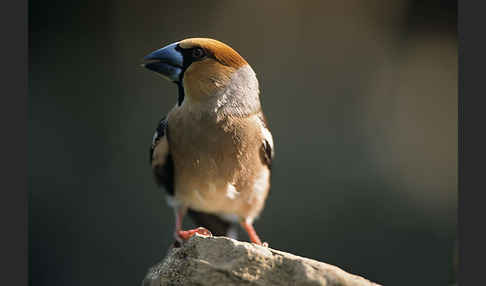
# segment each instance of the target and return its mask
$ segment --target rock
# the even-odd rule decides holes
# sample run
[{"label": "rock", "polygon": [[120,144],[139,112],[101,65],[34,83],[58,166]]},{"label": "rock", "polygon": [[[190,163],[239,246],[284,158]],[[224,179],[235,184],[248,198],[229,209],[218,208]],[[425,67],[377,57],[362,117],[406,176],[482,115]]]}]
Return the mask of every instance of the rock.
[{"label": "rock", "polygon": [[179,285],[289,285],[364,286],[379,285],[363,278],[346,272],[337,267],[314,260],[297,256],[284,252],[261,246],[224,237],[205,237],[197,234],[181,247],[171,249],[164,260],[150,268],[142,284],[144,286]]}]

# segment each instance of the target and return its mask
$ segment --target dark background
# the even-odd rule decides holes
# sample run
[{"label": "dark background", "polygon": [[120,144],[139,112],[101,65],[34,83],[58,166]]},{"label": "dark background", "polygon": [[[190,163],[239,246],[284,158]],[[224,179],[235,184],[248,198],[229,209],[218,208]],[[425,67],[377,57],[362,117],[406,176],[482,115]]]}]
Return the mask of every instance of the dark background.
[{"label": "dark background", "polygon": [[176,103],[176,87],[138,65],[144,55],[171,42],[194,36],[212,37],[230,44],[252,65],[260,81],[262,102],[275,140],[276,154],[271,193],[261,219],[256,222],[257,231],[271,247],[336,265],[347,271],[387,285],[446,285],[454,281],[453,266],[457,219],[457,22],[455,1],[358,0],[337,2],[311,1],[142,1],[36,1],[29,4],[29,200],[29,277],[31,285],[140,285],[147,269],[162,258],[172,240],[173,213],[165,203],[165,194],[153,184],[148,160],[148,150],[157,121]]}]

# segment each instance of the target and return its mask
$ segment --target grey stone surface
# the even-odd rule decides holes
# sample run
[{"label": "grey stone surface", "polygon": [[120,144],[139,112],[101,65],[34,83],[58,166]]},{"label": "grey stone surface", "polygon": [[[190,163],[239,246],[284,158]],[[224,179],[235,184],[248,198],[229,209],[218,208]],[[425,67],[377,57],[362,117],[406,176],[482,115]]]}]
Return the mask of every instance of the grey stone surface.
[{"label": "grey stone surface", "polygon": [[180,248],[171,249],[165,258],[159,263],[150,268],[142,284],[144,286],[179,285],[303,285],[350,286],[379,285],[361,277],[350,274],[335,266],[314,260],[297,256],[284,252],[261,246],[224,237],[205,237],[196,235]]}]

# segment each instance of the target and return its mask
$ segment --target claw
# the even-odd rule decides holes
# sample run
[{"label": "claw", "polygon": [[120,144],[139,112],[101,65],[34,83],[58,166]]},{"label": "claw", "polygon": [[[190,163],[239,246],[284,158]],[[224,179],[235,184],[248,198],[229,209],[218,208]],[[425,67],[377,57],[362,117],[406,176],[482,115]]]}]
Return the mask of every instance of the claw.
[{"label": "claw", "polygon": [[191,230],[183,231],[182,230],[177,233],[180,238],[184,241],[186,241],[197,233],[204,236],[212,237],[212,233],[207,229],[203,227],[199,227]]}]

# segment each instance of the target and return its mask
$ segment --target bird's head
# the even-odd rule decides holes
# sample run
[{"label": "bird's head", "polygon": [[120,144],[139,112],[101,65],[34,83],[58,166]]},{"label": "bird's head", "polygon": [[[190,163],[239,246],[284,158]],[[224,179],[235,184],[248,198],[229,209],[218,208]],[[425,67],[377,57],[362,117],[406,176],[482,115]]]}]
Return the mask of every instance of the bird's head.
[{"label": "bird's head", "polygon": [[[202,100],[212,97],[224,94],[228,89],[253,89],[258,95],[258,82],[254,72],[245,60],[233,49],[229,46],[217,40],[206,38],[191,38],[170,44],[147,55],[144,59],[147,63],[143,64],[146,68],[161,74],[167,79],[177,84],[180,90],[179,97],[187,96],[197,100]],[[184,99],[179,98],[179,103]]]}]

